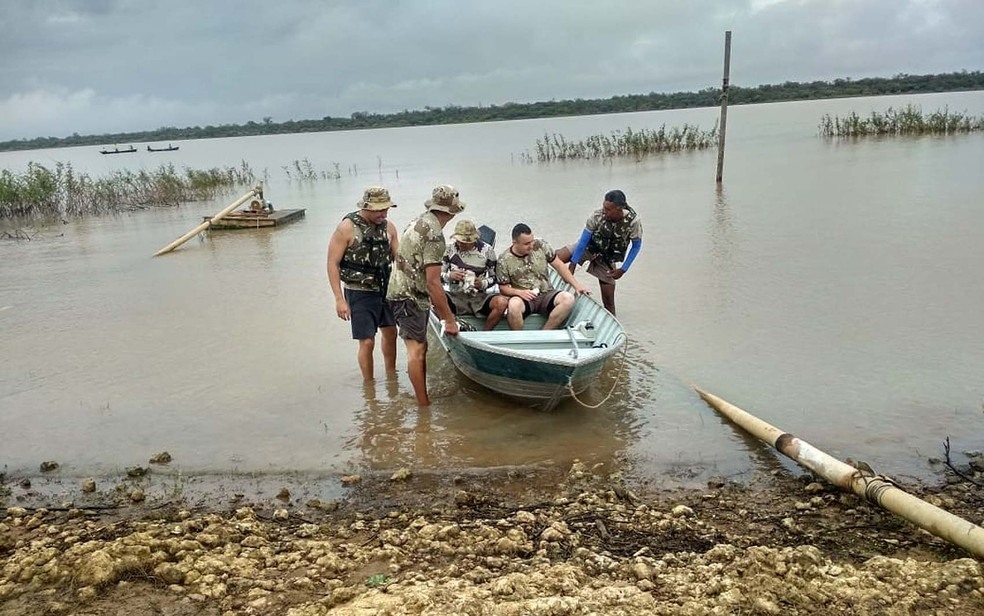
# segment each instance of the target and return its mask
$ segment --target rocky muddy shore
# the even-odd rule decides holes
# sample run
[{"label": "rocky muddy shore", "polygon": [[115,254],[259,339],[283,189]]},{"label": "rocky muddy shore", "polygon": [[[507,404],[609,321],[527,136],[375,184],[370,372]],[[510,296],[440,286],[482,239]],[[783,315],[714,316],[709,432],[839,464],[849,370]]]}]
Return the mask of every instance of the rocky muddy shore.
[{"label": "rocky muddy shore", "polygon": [[[350,495],[341,501],[298,500],[281,493],[266,500],[213,503],[208,509],[179,502],[149,504],[121,489],[118,506],[38,508],[9,497],[0,517],[0,615],[57,614],[257,615],[282,614],[293,616],[399,614],[539,615],[642,614],[984,614],[984,578],[980,560],[872,506],[810,479],[779,473],[754,486],[713,482],[704,490],[651,490],[624,482],[620,475],[576,463],[554,487],[519,493],[499,487],[518,483],[522,476],[454,478],[438,485],[406,473],[375,479],[348,478]],[[978,524],[984,514],[982,489],[964,482],[909,490]]]}]

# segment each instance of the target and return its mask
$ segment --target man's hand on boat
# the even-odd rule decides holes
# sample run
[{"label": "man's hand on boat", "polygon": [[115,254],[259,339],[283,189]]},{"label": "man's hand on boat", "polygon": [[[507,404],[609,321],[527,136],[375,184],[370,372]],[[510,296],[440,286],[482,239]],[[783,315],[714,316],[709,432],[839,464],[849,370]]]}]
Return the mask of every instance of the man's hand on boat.
[{"label": "man's hand on boat", "polygon": [[442,335],[458,335],[459,331],[459,327],[456,319],[442,321]]},{"label": "man's hand on boat", "polygon": [[574,290],[577,295],[586,295],[590,296],[592,292],[585,287],[579,284],[574,284],[576,285],[572,285]]}]

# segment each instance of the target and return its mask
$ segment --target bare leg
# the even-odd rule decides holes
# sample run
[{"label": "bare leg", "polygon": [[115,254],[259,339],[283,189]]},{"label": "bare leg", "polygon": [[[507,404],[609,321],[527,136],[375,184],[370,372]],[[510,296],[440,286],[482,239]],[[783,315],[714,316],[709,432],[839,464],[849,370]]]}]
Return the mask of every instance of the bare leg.
[{"label": "bare leg", "polygon": [[426,363],[427,343],[406,339],[405,340],[408,358],[408,372],[411,383],[414,389],[416,399],[419,406],[430,406],[430,400],[427,393],[426,380]]},{"label": "bare leg", "polygon": [[564,291],[557,294],[554,301],[554,306],[543,329],[547,330],[559,328],[569,315],[574,305],[574,296],[568,292]]},{"label": "bare leg", "polygon": [[373,353],[375,344],[375,338],[359,339],[358,362],[364,381],[371,381],[374,377]]},{"label": "bare leg", "polygon": [[555,251],[556,256],[561,259],[561,261],[565,263],[569,263],[569,269],[572,274],[575,272],[577,264],[571,262],[572,255],[569,249],[565,246]]},{"label": "bare leg", "polygon": [[387,374],[392,374],[396,372],[397,336],[397,328],[394,326],[380,328],[382,339],[382,351],[384,359],[384,365]]},{"label": "bare leg", "polygon": [[511,330],[522,330],[524,321],[523,315],[525,308],[525,303],[518,297],[510,297],[508,301],[508,312],[506,316]]},{"label": "bare leg", "polygon": [[614,316],[616,314],[615,309],[615,285],[608,283],[599,281],[601,295],[604,307],[607,310]]},{"label": "bare leg", "polygon": [[504,313],[508,306],[509,300],[506,296],[496,295],[491,300],[489,306],[489,311],[484,328],[486,331],[494,329],[497,324],[501,321]]}]

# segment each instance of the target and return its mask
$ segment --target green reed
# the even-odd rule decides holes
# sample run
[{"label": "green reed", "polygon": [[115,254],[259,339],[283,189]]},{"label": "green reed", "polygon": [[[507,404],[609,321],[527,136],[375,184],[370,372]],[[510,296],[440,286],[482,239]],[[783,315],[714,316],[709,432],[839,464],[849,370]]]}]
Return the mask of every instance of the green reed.
[{"label": "green reed", "polygon": [[76,172],[70,164],[60,162],[50,167],[31,161],[26,172],[19,174],[0,169],[0,218],[44,219],[71,218],[135,210],[211,199],[236,187],[255,183],[255,174],[244,160],[238,167],[215,168],[204,170],[186,168],[179,171],[172,165],[163,165],[155,170],[117,171],[105,177],[93,178],[86,174]]},{"label": "green reed", "polygon": [[318,170],[308,158],[298,160],[296,159],[289,165],[284,165],[281,167],[287,177],[288,181],[312,182],[319,179],[330,180],[339,180],[341,177],[340,168],[340,164],[336,162],[332,163],[332,167],[328,169]]},{"label": "green reed", "polygon": [[664,124],[658,129],[634,130],[630,127],[625,130],[616,130],[609,134],[594,135],[582,140],[568,140],[565,136],[558,134],[545,134],[543,139],[536,139],[535,155],[526,152],[522,157],[526,162],[551,162],[560,160],[634,157],[638,160],[649,155],[670,152],[693,151],[711,147],[717,144],[717,124],[711,130],[702,130],[698,126],[686,124],[669,128]]},{"label": "green reed", "polygon": [[946,135],[984,130],[984,117],[974,117],[966,113],[952,112],[947,107],[928,114],[923,113],[921,107],[910,104],[898,110],[890,107],[883,113],[875,111],[868,117],[863,117],[854,112],[842,117],[827,114],[822,117],[818,127],[820,137],[856,137],[876,135],[920,135],[925,134]]}]

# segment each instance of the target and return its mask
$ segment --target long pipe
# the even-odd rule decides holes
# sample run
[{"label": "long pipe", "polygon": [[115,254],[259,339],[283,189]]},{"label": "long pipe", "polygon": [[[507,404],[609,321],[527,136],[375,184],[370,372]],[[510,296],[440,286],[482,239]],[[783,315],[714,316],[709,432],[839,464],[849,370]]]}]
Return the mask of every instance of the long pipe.
[{"label": "long pipe", "polygon": [[806,442],[767,423],[714,395],[694,387],[697,393],[713,408],[760,440],[772,446],[783,454],[832,483],[890,511],[925,530],[966,550],[978,557],[984,557],[984,529],[903,491],[889,479],[871,472],[861,471],[829,455]]},{"label": "long pipe", "polygon": [[263,196],[262,184],[255,187],[231,204],[178,239],[156,252],[153,256],[158,256],[171,251],[210,226],[213,222],[217,221],[228,214],[254,196]]}]

